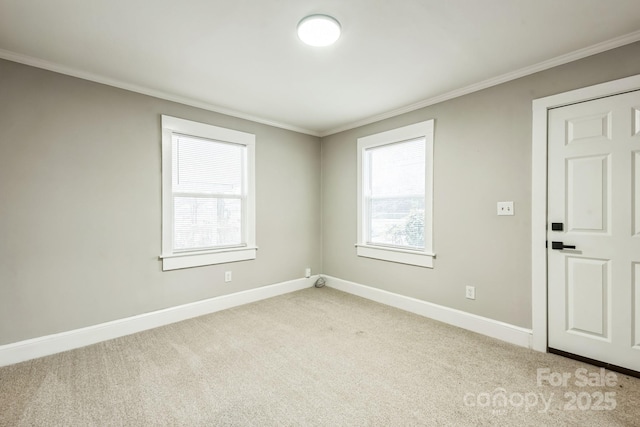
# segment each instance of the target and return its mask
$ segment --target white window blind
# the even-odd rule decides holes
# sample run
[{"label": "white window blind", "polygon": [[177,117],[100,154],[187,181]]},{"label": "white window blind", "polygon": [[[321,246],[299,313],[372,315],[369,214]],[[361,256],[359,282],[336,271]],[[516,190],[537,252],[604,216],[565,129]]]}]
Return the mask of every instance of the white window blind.
[{"label": "white window blind", "polygon": [[413,249],[425,249],[425,137],[412,140],[374,147],[366,150],[365,159],[365,174],[364,187],[365,202],[366,240],[367,244]]},{"label": "white window blind", "polygon": [[172,141],[173,159],[172,178],[173,200],[174,234],[173,242],[175,251],[211,249],[226,247],[241,246],[245,244],[243,228],[246,196],[245,172],[246,157],[245,146],[178,134],[173,134]]},{"label": "white window blind", "polygon": [[162,253],[163,271],[256,259],[257,250],[255,227],[255,135],[239,131],[169,116],[162,115]]}]

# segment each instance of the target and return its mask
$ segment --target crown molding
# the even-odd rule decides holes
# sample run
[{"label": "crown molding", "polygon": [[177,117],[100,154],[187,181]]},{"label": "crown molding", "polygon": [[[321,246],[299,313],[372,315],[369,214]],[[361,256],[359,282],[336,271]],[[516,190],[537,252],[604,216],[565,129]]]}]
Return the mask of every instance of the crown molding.
[{"label": "crown molding", "polygon": [[584,48],[529,66],[458,89],[420,101],[416,103],[373,116],[319,133],[319,137],[324,137],[397,116],[423,108],[504,83],[574,61],[632,43],[640,41],[640,30]]},{"label": "crown molding", "polygon": [[640,41],[640,29],[631,33],[559,56],[548,60],[488,79],[396,109],[372,116],[331,129],[319,132],[271,120],[170,93],[124,82],[81,70],[61,65],[56,63],[9,51],[0,49],[0,58],[19,63],[111,86],[130,91],[202,109],[258,123],[317,137],[324,137],[397,116],[501,84],[542,71],[629,44]]},{"label": "crown molding", "polygon": [[78,69],[61,65],[56,63],[17,53],[11,51],[0,49],[0,59],[3,59],[86,80],[134,92],[145,95],[190,106],[238,118],[283,129],[318,137],[320,136],[318,132],[248,114],[212,104],[176,95],[166,92],[128,83]]}]

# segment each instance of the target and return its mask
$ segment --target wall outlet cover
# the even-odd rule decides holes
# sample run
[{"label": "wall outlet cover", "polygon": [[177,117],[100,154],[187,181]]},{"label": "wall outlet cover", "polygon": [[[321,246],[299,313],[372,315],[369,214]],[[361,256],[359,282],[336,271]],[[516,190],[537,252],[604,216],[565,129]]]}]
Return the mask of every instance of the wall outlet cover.
[{"label": "wall outlet cover", "polygon": [[505,201],[503,202],[497,202],[497,215],[500,216],[514,215],[514,202],[512,201]]},{"label": "wall outlet cover", "polygon": [[469,299],[475,300],[475,287],[473,286],[466,286],[465,292],[465,296],[468,300]]}]

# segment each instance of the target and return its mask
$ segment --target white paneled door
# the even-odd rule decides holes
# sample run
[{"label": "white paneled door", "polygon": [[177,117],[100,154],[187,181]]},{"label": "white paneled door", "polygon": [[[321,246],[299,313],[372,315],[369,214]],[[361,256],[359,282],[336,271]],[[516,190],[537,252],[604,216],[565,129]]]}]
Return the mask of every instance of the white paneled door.
[{"label": "white paneled door", "polygon": [[549,110],[548,185],[548,347],[640,372],[640,90]]}]

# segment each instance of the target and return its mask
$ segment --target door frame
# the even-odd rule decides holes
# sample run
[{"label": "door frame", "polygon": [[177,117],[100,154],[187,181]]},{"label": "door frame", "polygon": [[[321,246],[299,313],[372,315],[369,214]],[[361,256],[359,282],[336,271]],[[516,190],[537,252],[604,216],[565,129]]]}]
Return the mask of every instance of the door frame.
[{"label": "door frame", "polygon": [[531,345],[534,350],[546,352],[548,348],[547,285],[547,250],[546,246],[547,224],[547,188],[548,170],[547,165],[548,129],[548,110],[554,108],[640,89],[640,74],[637,75],[533,100],[532,105],[533,112],[532,125],[532,190],[531,223],[532,230],[531,243],[532,268],[531,272],[532,294],[532,338]]}]

